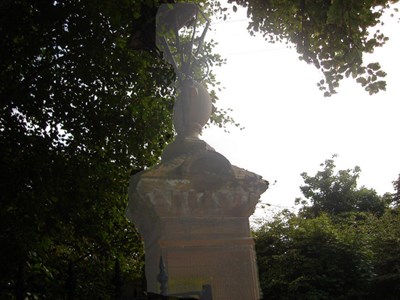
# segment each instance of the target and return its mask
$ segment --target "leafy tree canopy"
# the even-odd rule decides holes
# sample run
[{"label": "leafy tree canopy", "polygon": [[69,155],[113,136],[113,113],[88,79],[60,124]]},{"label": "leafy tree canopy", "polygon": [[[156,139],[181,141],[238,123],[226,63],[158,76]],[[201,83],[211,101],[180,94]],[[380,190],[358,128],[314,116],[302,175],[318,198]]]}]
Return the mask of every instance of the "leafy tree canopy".
[{"label": "leafy tree canopy", "polygon": [[397,299],[400,285],[399,259],[400,255],[400,243],[398,237],[400,233],[400,215],[398,209],[387,209],[381,217],[366,213],[363,218],[352,216],[342,222],[338,222],[325,213],[313,218],[307,218],[284,211],[255,231],[256,250],[260,282],[261,288],[265,299]]},{"label": "leafy tree canopy", "polygon": [[364,187],[358,188],[357,183],[361,170],[357,165],[354,169],[340,170],[335,173],[335,163],[333,159],[328,159],[322,164],[323,170],[317,172],[314,176],[310,176],[305,172],[301,174],[305,184],[300,187],[301,190],[306,200],[300,198],[296,199],[296,203],[304,205],[301,210],[305,215],[313,217],[318,216],[323,213],[334,215],[339,215],[354,212],[369,212],[380,215],[383,213],[385,208],[392,200],[388,195],[384,197],[379,196],[375,190]]},{"label": "leafy tree canopy", "polygon": [[[174,83],[175,75],[170,65],[166,64],[151,46],[133,48],[132,41],[153,22],[159,1],[87,1],[83,0],[43,1],[17,1],[1,1],[0,8],[0,95],[1,99],[0,120],[1,177],[0,184],[0,266],[0,298],[12,299],[16,292],[23,299],[66,298],[66,286],[74,286],[77,297],[81,299],[107,299],[111,297],[110,286],[115,259],[119,259],[122,272],[131,280],[141,276],[143,257],[141,242],[133,226],[125,219],[126,189],[130,173],[153,165],[157,162],[164,147],[174,136],[171,117],[175,94]],[[219,57],[211,53],[213,45],[207,44],[205,50],[211,64],[221,64]],[[214,75],[210,72],[204,82],[212,87],[217,84]],[[217,120],[223,123],[225,119],[217,112]]]},{"label": "leafy tree canopy", "polygon": [[394,204],[398,207],[400,207],[400,173],[397,179],[398,180],[393,181],[393,184],[395,192],[393,195],[393,200]]},{"label": "leafy tree canopy", "polygon": [[260,283],[265,299],[351,299],[364,298],[366,293],[365,287],[372,274],[372,266],[370,260],[370,253],[363,246],[366,240],[366,236],[360,234],[352,228],[339,228],[326,214],[312,219],[304,219],[284,212],[255,232],[257,258],[260,277]]},{"label": "leafy tree canopy", "polygon": [[395,196],[388,194],[380,198],[373,189],[355,187],[360,169],[334,171],[334,160],[330,159],[321,165],[325,168],[314,176],[302,175],[305,183],[301,188],[305,196],[311,201],[311,206],[303,202],[303,207],[298,214],[285,210],[276,215],[274,219],[265,223],[254,232],[261,289],[266,299],[397,299],[400,291],[400,259],[400,213],[398,207],[388,205],[394,202]]},{"label": "leafy tree canopy", "polygon": [[[260,33],[268,42],[284,42],[295,46],[301,60],[315,65],[323,74],[323,78],[318,84],[319,88],[323,91],[325,96],[330,96],[336,92],[340,82],[344,77],[351,77],[364,87],[369,94],[375,94],[381,90],[385,90],[386,84],[383,79],[386,75],[378,62],[364,64],[363,57],[364,53],[371,53],[386,42],[387,38],[380,31],[379,26],[381,17],[391,4],[398,2],[397,0],[382,0],[378,1],[372,0],[349,0],[345,1],[339,0],[289,0],[285,1],[275,0],[229,0],[247,8],[247,13],[250,20],[248,28],[250,34]],[[233,5],[234,10],[238,9]]]}]

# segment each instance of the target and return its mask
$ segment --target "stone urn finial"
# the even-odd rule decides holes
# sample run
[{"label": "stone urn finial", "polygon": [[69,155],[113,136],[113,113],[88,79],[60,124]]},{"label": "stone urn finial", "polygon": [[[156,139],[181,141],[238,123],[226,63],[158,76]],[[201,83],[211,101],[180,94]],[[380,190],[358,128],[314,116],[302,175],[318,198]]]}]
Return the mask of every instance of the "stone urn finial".
[{"label": "stone urn finial", "polygon": [[181,91],[176,100],[174,108],[173,117],[174,126],[179,138],[197,138],[201,132],[203,127],[208,121],[212,112],[212,104],[211,97],[206,88],[201,84],[193,80],[186,80],[182,82]]},{"label": "stone urn finial", "polygon": [[161,51],[165,60],[172,64],[175,70],[177,77],[178,89],[180,92],[176,100],[173,119],[175,128],[178,135],[178,139],[182,140],[187,138],[197,140],[202,128],[210,118],[212,111],[212,104],[211,97],[205,86],[200,83],[207,75],[209,70],[206,56],[201,55],[205,41],[205,36],[208,30],[210,23],[206,15],[200,8],[199,4],[189,3],[177,3],[173,4],[162,4],[158,11],[156,21],[156,41],[158,49]]}]

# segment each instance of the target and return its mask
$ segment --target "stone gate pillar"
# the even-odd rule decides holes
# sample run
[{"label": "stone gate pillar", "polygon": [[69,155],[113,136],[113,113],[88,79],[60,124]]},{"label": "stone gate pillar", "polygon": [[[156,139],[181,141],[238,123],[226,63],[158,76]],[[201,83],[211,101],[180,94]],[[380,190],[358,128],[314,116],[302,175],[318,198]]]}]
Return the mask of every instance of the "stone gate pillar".
[{"label": "stone gate pillar", "polygon": [[169,294],[200,290],[205,283],[211,285],[214,300],[255,300],[260,298],[258,277],[253,239],[250,234],[249,217],[254,211],[260,196],[268,187],[268,183],[255,174],[231,165],[229,161],[203,141],[195,138],[179,138],[164,150],[162,163],[131,178],[129,189],[129,203],[126,215],[137,227],[144,240],[145,247],[147,288],[149,292],[159,293],[160,289],[157,279],[159,259],[162,255],[168,275],[168,286]]}]

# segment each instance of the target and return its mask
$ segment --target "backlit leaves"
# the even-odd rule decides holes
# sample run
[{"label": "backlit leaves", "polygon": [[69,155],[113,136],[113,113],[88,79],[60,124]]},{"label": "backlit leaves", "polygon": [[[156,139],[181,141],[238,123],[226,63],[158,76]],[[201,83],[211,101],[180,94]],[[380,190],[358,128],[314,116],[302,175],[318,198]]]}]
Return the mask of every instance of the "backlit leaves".
[{"label": "backlit leaves", "polygon": [[[295,47],[301,60],[313,65],[320,70],[325,81],[318,84],[319,89],[324,92],[325,97],[335,94],[342,78],[352,76],[370,95],[385,89],[386,85],[382,78],[386,75],[377,63],[373,64],[376,68],[364,65],[363,57],[364,53],[372,53],[374,49],[383,45],[388,40],[375,26],[380,24],[380,18],[385,10],[389,9],[389,5],[398,1],[375,1],[371,0],[361,1],[352,0],[348,1],[304,0],[296,1],[292,0],[280,1],[248,0],[244,6],[248,6],[247,13],[250,20],[248,28],[250,34],[260,33],[269,42],[283,42]],[[230,1],[239,3],[239,1]]]}]

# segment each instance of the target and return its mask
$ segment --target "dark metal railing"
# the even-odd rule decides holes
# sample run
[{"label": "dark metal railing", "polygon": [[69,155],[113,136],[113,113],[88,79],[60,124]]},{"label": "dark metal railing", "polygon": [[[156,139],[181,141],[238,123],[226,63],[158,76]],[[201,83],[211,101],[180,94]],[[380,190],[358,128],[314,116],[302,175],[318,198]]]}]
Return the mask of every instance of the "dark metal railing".
[{"label": "dark metal railing", "polygon": [[[124,285],[122,273],[119,260],[116,258],[115,265],[114,276],[112,282],[114,292],[112,298],[116,300],[123,300],[127,299],[140,300],[173,300],[177,299],[182,300],[212,300],[212,290],[211,285],[207,284],[203,285],[201,290],[197,291],[191,291],[180,293],[168,294],[168,275],[162,257],[160,257],[159,265],[160,271],[157,278],[160,284],[160,294],[152,293],[139,293],[143,295],[139,295],[136,288],[132,291],[127,293],[124,291]],[[77,281],[76,266],[73,262],[69,262],[65,285],[65,294],[64,298],[68,300],[74,300],[78,298],[77,291]],[[21,300],[25,299],[26,287],[24,286],[25,276],[22,264],[19,264],[15,280],[14,293],[15,300]]]}]

